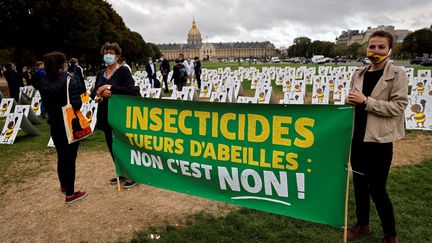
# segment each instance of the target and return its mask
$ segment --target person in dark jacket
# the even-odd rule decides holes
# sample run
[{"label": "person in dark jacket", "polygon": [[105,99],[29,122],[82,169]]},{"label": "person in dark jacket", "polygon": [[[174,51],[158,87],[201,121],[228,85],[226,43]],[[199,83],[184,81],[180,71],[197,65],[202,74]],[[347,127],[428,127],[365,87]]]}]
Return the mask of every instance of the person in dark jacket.
[{"label": "person in dark jacket", "polygon": [[181,60],[179,59],[175,59],[175,63],[176,63],[174,67],[173,68],[173,74],[170,81],[174,80],[174,84],[176,85],[178,91],[182,91],[183,86],[184,84],[184,80],[181,79],[180,74],[180,69],[184,67],[181,63]]},{"label": "person in dark jacket", "polygon": [[28,67],[24,67],[25,71],[23,73],[23,78],[25,79],[27,87],[28,85],[29,87],[32,83],[32,70]]},{"label": "person in dark jacket", "polygon": [[[43,61],[38,61],[36,62],[37,66],[33,77],[33,81],[36,77],[36,79],[44,79],[46,75],[46,73]],[[44,104],[42,102],[40,105],[41,112],[41,116],[44,118],[46,118],[47,113],[46,113]]]},{"label": "person in dark jacket", "polygon": [[200,90],[201,86],[201,71],[202,73],[201,68],[201,63],[198,57],[195,57],[194,60],[194,65],[195,77],[197,81],[198,87]]},{"label": "person in dark jacket", "polygon": [[70,66],[67,71],[78,78],[81,83],[85,85],[84,83],[84,79],[83,70],[79,65],[78,63],[78,59],[76,58],[71,58],[70,61]]},{"label": "person in dark jacket", "polygon": [[160,84],[158,80],[157,79],[156,75],[157,71],[156,70],[156,66],[153,62],[151,57],[148,58],[148,62],[146,65],[146,69],[147,75],[151,85],[151,87],[158,88],[160,87]]},{"label": "person in dark jacket", "polygon": [[[97,96],[95,100],[98,104],[97,121],[97,127],[104,132],[107,145],[111,154],[113,161],[114,159],[112,148],[112,133],[113,129],[108,122],[108,102],[112,94],[132,95],[135,96],[139,95],[139,91],[134,88],[134,81],[131,73],[128,67],[119,64],[120,57],[122,53],[120,46],[116,43],[106,43],[101,49],[101,53],[106,66],[99,75],[97,79],[94,92]],[[128,179],[120,175],[119,180],[126,181],[122,188],[130,188],[136,185],[136,182]],[[116,185],[117,181],[117,177],[110,180],[110,184]]]},{"label": "person in dark jacket", "polygon": [[[67,102],[67,88],[69,89],[70,103],[75,110],[79,110],[82,104],[80,94],[86,91],[81,88],[78,80],[71,76],[66,71],[67,69],[66,58],[64,54],[59,52],[52,52],[44,55],[43,58],[46,69],[46,75],[43,79],[38,76],[33,81],[33,86],[39,91],[47,113],[49,117],[47,122],[50,126],[51,135],[57,152],[58,160],[57,170],[61,188],[61,192],[66,194],[65,203],[70,204],[87,196],[86,192],[75,191],[74,186],[75,181],[76,161],[79,142],[75,142],[71,144],[68,143],[67,136],[65,130],[62,108]],[[71,77],[69,87],[66,86],[68,77]]]},{"label": "person in dark jacket", "polygon": [[168,61],[168,60],[165,59],[163,55],[161,55],[160,59],[161,61],[160,70],[163,77],[163,81],[165,85],[165,91],[167,94],[168,90],[168,85],[167,80],[168,82],[168,77],[170,70],[170,65]]},{"label": "person in dark jacket", "polygon": [[17,103],[19,102],[19,95],[20,81],[20,77],[13,64],[12,63],[8,63],[6,66],[6,70],[4,73],[5,78],[7,82],[10,95],[11,98],[14,98]]},{"label": "person in dark jacket", "polygon": [[46,74],[45,67],[44,68],[44,63],[41,61],[37,61],[37,66],[35,70],[35,75],[40,78],[42,79],[45,78]]}]

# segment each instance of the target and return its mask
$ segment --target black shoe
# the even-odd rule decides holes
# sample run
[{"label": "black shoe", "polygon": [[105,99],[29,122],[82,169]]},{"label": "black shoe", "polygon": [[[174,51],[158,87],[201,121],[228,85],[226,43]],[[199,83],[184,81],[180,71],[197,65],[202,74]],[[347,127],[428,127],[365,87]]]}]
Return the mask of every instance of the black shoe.
[{"label": "black shoe", "polygon": [[[116,185],[117,183],[117,177],[115,177],[111,179],[110,182],[111,185]],[[127,180],[127,178],[122,176],[119,176],[119,181],[122,182],[126,180]]]},{"label": "black shoe", "polygon": [[131,188],[137,185],[137,182],[131,180],[127,180],[125,184],[123,186],[124,190],[125,189]]}]

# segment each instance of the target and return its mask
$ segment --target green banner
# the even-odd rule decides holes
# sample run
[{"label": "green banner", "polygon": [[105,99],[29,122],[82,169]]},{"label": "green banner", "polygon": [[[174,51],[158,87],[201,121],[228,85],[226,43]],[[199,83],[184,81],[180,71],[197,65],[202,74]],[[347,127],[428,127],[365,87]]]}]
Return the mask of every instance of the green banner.
[{"label": "green banner", "polygon": [[112,96],[109,102],[109,122],[113,128],[113,148],[118,175],[123,175],[140,183],[242,206],[325,224],[341,228],[344,223],[344,211],[346,192],[347,168],[351,141],[353,118],[353,110],[351,106],[322,105],[285,105],[196,102],[159,99],[145,99],[140,97]]}]

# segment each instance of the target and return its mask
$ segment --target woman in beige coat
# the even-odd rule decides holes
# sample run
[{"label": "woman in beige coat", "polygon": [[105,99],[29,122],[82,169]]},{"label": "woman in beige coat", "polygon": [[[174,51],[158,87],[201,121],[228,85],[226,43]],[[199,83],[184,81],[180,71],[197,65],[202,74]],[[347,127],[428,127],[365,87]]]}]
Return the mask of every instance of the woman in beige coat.
[{"label": "woman in beige coat", "polygon": [[351,164],[353,172],[353,176],[357,221],[356,225],[349,230],[347,237],[351,240],[370,233],[369,219],[370,205],[370,196],[374,202],[381,221],[384,234],[383,242],[397,242],[394,212],[392,204],[386,190],[386,185],[393,154],[393,142],[404,137],[405,133],[404,122],[404,111],[408,101],[408,80],[404,70],[395,66],[388,61],[393,43],[392,35],[384,31],[376,31],[368,38],[367,57],[371,60],[371,64],[363,68],[358,69],[353,75],[351,83],[351,89],[346,102],[355,106],[354,130],[351,153]]}]

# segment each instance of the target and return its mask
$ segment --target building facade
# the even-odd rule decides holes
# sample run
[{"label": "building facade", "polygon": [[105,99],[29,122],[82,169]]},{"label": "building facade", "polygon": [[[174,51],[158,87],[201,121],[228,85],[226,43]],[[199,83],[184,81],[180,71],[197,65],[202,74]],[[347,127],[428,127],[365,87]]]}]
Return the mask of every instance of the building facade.
[{"label": "building facade", "polygon": [[363,44],[367,42],[369,37],[373,32],[382,30],[390,33],[394,36],[393,37],[395,43],[401,43],[407,35],[411,33],[411,31],[403,29],[397,29],[396,30],[394,26],[387,26],[381,25],[375,28],[368,27],[366,31],[352,30],[343,31],[341,35],[340,36],[336,38],[336,44],[341,44],[339,43],[350,45],[354,43]]},{"label": "building facade", "polygon": [[191,28],[188,33],[187,43],[183,44],[158,44],[156,45],[160,51],[167,59],[172,60],[178,57],[179,53],[183,53],[185,58],[190,59],[197,57],[208,60],[234,59],[257,58],[269,58],[276,55],[276,50],[274,45],[270,41],[260,42],[237,42],[221,43],[223,42],[215,43],[203,43],[200,31],[197,27],[194,19]]}]

